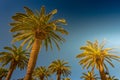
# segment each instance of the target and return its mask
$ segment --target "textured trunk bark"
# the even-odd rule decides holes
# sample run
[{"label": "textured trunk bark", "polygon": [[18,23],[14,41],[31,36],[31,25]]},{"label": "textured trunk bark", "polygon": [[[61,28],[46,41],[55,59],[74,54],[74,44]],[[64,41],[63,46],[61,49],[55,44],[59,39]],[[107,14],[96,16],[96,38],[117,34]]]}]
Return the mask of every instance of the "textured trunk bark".
[{"label": "textured trunk bark", "polygon": [[26,75],[24,79],[25,80],[31,80],[32,78],[32,74],[36,64],[38,54],[40,49],[42,45],[42,41],[38,39],[35,39],[34,44],[33,42],[32,50],[31,51],[29,60],[27,70]]},{"label": "textured trunk bark", "polygon": [[2,77],[0,77],[0,80],[2,80]]},{"label": "textured trunk bark", "polygon": [[61,74],[57,74],[57,80],[60,80],[61,78]]},{"label": "textured trunk bark", "polygon": [[40,80],[44,80],[44,76],[42,76],[41,75]]},{"label": "textured trunk bark", "polygon": [[16,67],[17,63],[12,63],[14,64],[11,64],[7,75],[5,80],[10,80],[11,77],[13,72]]},{"label": "textured trunk bark", "polygon": [[106,73],[105,75],[104,69],[102,63],[101,63],[99,67],[99,71],[101,79],[102,80],[107,80]]}]

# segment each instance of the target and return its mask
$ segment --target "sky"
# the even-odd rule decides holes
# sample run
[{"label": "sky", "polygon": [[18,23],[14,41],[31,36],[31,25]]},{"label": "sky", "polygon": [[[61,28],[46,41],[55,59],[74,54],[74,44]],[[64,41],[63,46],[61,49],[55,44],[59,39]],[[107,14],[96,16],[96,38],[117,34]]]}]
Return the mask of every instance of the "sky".
[{"label": "sky", "polygon": [[[36,66],[49,66],[49,64],[53,61],[57,59],[63,59],[68,62],[71,67],[71,76],[68,76],[72,79],[70,80],[81,80],[80,77],[84,71],[85,73],[86,71],[87,70],[83,70],[81,66],[78,64],[79,60],[74,57],[83,51],[80,50],[80,47],[85,45],[87,40],[93,41],[97,40],[101,43],[104,39],[106,42],[106,47],[108,47],[115,48],[119,53],[120,51],[120,25],[120,1],[118,0],[0,0],[0,51],[4,51],[3,48],[5,46],[11,46],[12,37],[12,33],[10,33],[11,26],[8,24],[12,22],[12,21],[11,17],[17,12],[23,12],[24,14],[24,10],[23,7],[26,6],[33,10],[33,11],[38,10],[40,10],[40,8],[43,4],[46,8],[47,12],[52,11],[50,10],[56,9],[59,11],[58,12],[55,16],[55,18],[64,18],[67,20],[67,24],[66,26],[62,26],[69,32],[69,35],[65,36],[66,41],[62,46],[61,44],[61,49],[59,52],[55,46],[53,51],[50,50],[46,52],[44,48],[42,48],[38,57],[37,63]],[[120,64],[117,62],[112,61],[114,62],[115,68],[113,68],[108,65],[110,71],[110,75],[116,76],[119,80],[120,78],[120,72],[119,67],[120,69]],[[16,69],[13,74],[11,80],[15,80],[18,78],[24,77],[26,70],[21,71],[18,69]],[[55,76],[53,76],[51,77],[55,80]],[[98,73],[97,69],[96,72],[97,73]],[[120,54],[115,54],[118,55]]]}]

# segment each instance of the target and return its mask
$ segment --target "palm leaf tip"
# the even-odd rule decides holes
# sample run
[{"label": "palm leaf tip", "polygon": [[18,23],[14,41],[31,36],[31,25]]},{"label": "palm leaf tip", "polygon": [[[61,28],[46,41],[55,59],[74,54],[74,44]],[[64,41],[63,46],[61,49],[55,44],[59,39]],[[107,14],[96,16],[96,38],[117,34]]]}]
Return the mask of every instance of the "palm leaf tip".
[{"label": "palm leaf tip", "polygon": [[[14,32],[13,28],[9,30],[11,31],[9,32]],[[12,26],[12,25],[11,24],[11,26]]]},{"label": "palm leaf tip", "polygon": [[34,15],[34,12],[33,14],[32,9],[31,11],[28,7],[24,6],[24,8],[27,14],[30,15]]},{"label": "palm leaf tip", "polygon": [[57,9],[55,9],[50,13],[53,15],[57,13]]},{"label": "palm leaf tip", "polygon": [[41,10],[45,9],[45,7],[46,6],[42,5]]},{"label": "palm leaf tip", "polygon": [[24,8],[25,10],[30,9],[28,7],[24,6]]},{"label": "palm leaf tip", "polygon": [[59,19],[58,21],[66,25],[67,23],[65,19]]},{"label": "palm leaf tip", "polygon": [[41,8],[40,15],[45,15],[45,6],[42,6]]},{"label": "palm leaf tip", "polygon": [[13,26],[14,26],[14,23],[11,23],[8,25]]},{"label": "palm leaf tip", "polygon": [[79,58],[80,56],[81,55],[77,55],[76,58]]}]

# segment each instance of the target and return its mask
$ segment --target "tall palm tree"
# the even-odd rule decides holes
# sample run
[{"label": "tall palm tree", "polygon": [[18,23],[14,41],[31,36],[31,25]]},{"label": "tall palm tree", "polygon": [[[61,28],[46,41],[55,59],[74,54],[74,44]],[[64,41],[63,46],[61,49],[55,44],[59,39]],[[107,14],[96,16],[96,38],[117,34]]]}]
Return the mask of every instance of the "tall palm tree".
[{"label": "tall palm tree", "polygon": [[112,54],[110,53],[112,49],[113,48],[104,48],[104,42],[103,42],[99,45],[97,40],[93,43],[89,41],[88,40],[86,46],[83,46],[79,49],[83,50],[83,52],[76,56],[76,57],[81,59],[79,63],[81,64],[79,65],[83,65],[83,68],[87,68],[88,69],[90,67],[92,67],[93,70],[95,67],[98,69],[102,80],[107,80],[105,73],[105,69],[108,70],[107,66],[106,66],[105,62],[109,63],[113,68],[114,66],[112,63],[112,58],[114,60],[120,61],[119,58],[120,60],[120,57]]},{"label": "tall palm tree", "polygon": [[7,76],[8,70],[4,68],[0,67],[0,80],[1,80]]},{"label": "tall palm tree", "polygon": [[45,80],[49,78],[47,77],[49,77],[51,73],[48,68],[45,67],[45,66],[41,66],[36,68],[35,69],[33,73],[33,77],[38,78],[40,80]]},{"label": "tall palm tree", "polygon": [[47,50],[48,50],[48,46],[50,46],[52,50],[53,46],[52,47],[53,42],[57,47],[59,49],[60,49],[59,44],[60,43],[62,43],[66,40],[61,36],[64,35],[68,34],[68,32],[61,27],[61,24],[66,24],[66,20],[64,19],[59,19],[53,20],[53,15],[57,13],[57,10],[56,9],[47,14],[45,10],[45,8],[46,7],[42,6],[40,11],[36,11],[35,13],[30,9],[26,7],[24,7],[24,8],[26,12],[27,13],[16,13],[16,15],[12,16],[12,19],[15,21],[9,25],[13,26],[11,30],[11,32],[15,32],[15,35],[12,37],[14,37],[13,42],[19,41],[23,40],[22,45],[21,43],[22,46],[27,43],[28,44],[27,48],[31,48],[30,58],[28,63],[27,72],[25,78],[25,80],[30,80],[32,75],[32,73],[35,67],[37,59],[38,54],[40,49],[41,49],[42,45],[45,45],[46,49]]},{"label": "tall palm tree", "polygon": [[88,80],[97,80],[97,78],[98,78],[96,74],[93,73],[95,72],[90,71],[92,72],[88,71],[87,73],[83,73],[83,76],[81,76],[81,79]]},{"label": "tall palm tree", "polygon": [[20,68],[20,70],[21,70],[27,67],[28,60],[29,56],[29,53],[25,50],[22,49],[22,47],[17,48],[15,45],[12,45],[12,47],[9,47],[7,46],[3,48],[8,51],[4,52],[0,52],[0,60],[2,64],[2,66],[6,66],[4,65],[10,64],[9,70],[7,76],[6,75],[6,80],[10,80],[11,77],[13,72],[16,68]]},{"label": "tall palm tree", "polygon": [[60,59],[54,61],[50,64],[49,69],[50,69],[52,73],[56,73],[57,77],[57,80],[61,80],[61,75],[66,76],[70,75],[71,74],[70,70],[70,66],[66,65],[69,63],[64,61],[65,60],[58,60]]}]

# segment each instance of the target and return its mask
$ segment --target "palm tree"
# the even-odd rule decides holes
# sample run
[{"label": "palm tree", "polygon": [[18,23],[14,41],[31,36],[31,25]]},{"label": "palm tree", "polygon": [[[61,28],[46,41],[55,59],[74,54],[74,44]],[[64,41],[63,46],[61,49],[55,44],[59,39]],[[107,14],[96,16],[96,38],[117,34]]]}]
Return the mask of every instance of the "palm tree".
[{"label": "palm tree", "polygon": [[61,80],[61,75],[66,76],[70,75],[71,74],[70,70],[70,66],[66,65],[69,63],[64,61],[65,60],[58,60],[60,59],[54,61],[50,64],[49,69],[50,69],[52,73],[56,73],[57,77],[57,80]]},{"label": "palm tree", "polygon": [[17,48],[15,45],[12,45],[12,47],[6,47],[8,46],[4,47],[5,50],[9,50],[5,52],[0,52],[0,60],[2,64],[2,66],[4,66],[8,64],[10,64],[9,70],[7,76],[6,75],[6,80],[10,80],[11,77],[13,72],[16,68],[20,68],[20,70],[22,70],[27,67],[28,60],[29,54],[27,51],[22,49],[22,47]]},{"label": "palm tree", "polygon": [[111,48],[104,48],[104,42],[103,42],[99,45],[97,40],[93,43],[89,41],[88,40],[86,46],[83,46],[79,49],[83,50],[83,52],[76,56],[76,57],[81,59],[79,63],[81,64],[79,65],[83,65],[83,68],[87,68],[88,69],[90,67],[92,67],[93,70],[95,67],[98,69],[102,80],[107,80],[105,73],[105,69],[108,70],[107,66],[106,66],[105,62],[109,63],[113,68],[114,66],[112,63],[112,58],[114,60],[120,61],[119,58],[120,60],[120,57],[112,54],[109,52],[113,49]]},{"label": "palm tree", "polygon": [[98,78],[96,74],[93,73],[95,72],[90,71],[92,72],[88,71],[87,73],[83,73],[83,76],[81,76],[81,79],[88,80],[97,80],[97,78]]},{"label": "palm tree", "polygon": [[[42,66],[35,68],[35,69],[33,73],[33,77],[38,78],[40,80],[45,80],[48,79],[48,75],[49,77],[51,73],[49,70],[49,69],[44,66]],[[46,78],[46,79],[45,79],[45,78]]]},{"label": "palm tree", "polygon": [[21,45],[23,46],[24,44],[28,44],[27,48],[31,48],[30,58],[28,63],[27,72],[25,78],[25,80],[30,80],[32,75],[32,73],[35,67],[37,59],[38,54],[40,49],[41,49],[42,45],[45,45],[46,49],[47,50],[48,50],[48,46],[50,46],[52,50],[53,46],[51,45],[54,43],[57,47],[59,50],[60,48],[58,43],[62,43],[66,40],[61,36],[69,33],[61,27],[61,24],[66,24],[66,23],[65,19],[60,19],[52,20],[53,16],[53,15],[57,13],[57,10],[56,9],[47,14],[46,15],[45,8],[46,7],[42,6],[40,12],[38,11],[37,10],[34,14],[33,11],[26,7],[24,7],[24,8],[26,12],[25,14],[23,13],[16,13],[16,15],[11,18],[15,21],[9,25],[13,26],[11,30],[11,32],[15,32],[15,35],[12,37],[14,37],[13,42],[24,40],[23,41]]},{"label": "palm tree", "polygon": [[4,68],[0,67],[0,80],[2,80],[2,78],[5,78],[7,76],[8,70]]}]

